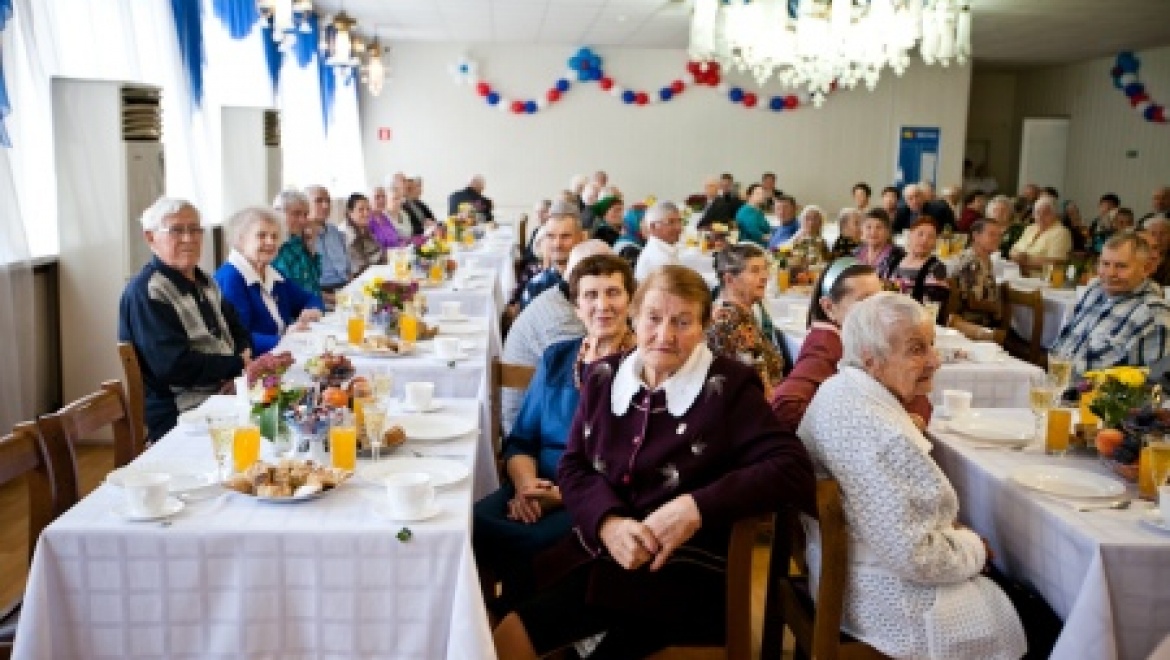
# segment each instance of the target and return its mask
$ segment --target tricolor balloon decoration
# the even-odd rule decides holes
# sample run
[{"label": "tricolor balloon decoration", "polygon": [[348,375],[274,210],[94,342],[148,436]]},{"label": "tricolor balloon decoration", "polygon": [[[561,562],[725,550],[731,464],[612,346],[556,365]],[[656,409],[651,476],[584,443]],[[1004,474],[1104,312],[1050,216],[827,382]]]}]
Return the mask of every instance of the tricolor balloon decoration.
[{"label": "tricolor balloon decoration", "polygon": [[1114,86],[1124,92],[1131,106],[1137,110],[1148,122],[1163,124],[1167,123],[1166,107],[1153,102],[1146,90],[1145,86],[1138,77],[1140,62],[1132,52],[1120,52],[1117,57],[1114,66],[1111,71]]},{"label": "tricolor balloon decoration", "polygon": [[[582,47],[568,59],[568,70],[541,97],[511,100],[501,96],[492,84],[479,77],[476,62],[464,57],[448,68],[457,84],[470,84],[488,105],[517,114],[533,114],[561,100],[572,88],[573,80],[582,83],[595,82],[601,90],[607,92],[626,105],[641,106],[670,102],[686,90],[688,85],[683,79],[675,79],[657,89],[641,90],[624,87],[605,73],[601,56],[588,47]],[[747,108],[755,108],[777,112],[813,105],[820,107],[824,101],[824,95],[806,93],[764,97],[723,82],[719,63],[690,61],[686,68],[693,78],[692,85],[710,87],[727,97],[729,101]]]}]

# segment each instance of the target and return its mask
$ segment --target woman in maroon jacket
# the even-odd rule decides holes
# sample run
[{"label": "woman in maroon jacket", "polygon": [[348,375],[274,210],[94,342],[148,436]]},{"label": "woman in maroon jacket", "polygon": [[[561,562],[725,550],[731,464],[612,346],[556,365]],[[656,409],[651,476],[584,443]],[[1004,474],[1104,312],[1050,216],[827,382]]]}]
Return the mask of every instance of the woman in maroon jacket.
[{"label": "woman in maroon jacket", "polygon": [[767,407],[758,375],[737,361],[713,356],[702,339],[711,315],[711,299],[704,280],[690,268],[667,265],[646,278],[632,301],[637,348],[631,354],[612,356],[594,364],[581,384],[581,400],[557,474],[564,503],[574,524],[572,533],[540,559],[545,587],[502,621],[494,633],[498,656],[511,659],[535,658],[577,641],[604,633],[589,658],[640,658],[668,645],[722,638],[727,543],[732,525],[743,517],[775,511],[787,503],[809,512],[814,506],[814,476],[808,455],[792,431],[783,431]]},{"label": "woman in maroon jacket", "polygon": [[[810,402],[821,384],[836,372],[843,350],[839,329],[852,306],[882,290],[882,284],[874,268],[854,258],[845,257],[836,260],[825,269],[814,286],[809,315],[810,327],[792,371],[776,390],[770,403],[783,428],[795,433]],[[932,408],[926,397],[917,397],[907,410],[922,429],[929,420]]]}]

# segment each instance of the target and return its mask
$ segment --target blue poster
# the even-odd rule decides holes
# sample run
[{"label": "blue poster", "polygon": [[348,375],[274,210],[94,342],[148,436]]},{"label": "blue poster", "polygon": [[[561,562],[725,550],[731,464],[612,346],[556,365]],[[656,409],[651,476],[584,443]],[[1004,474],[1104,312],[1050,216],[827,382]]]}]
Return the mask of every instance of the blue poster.
[{"label": "blue poster", "polygon": [[910,183],[926,181],[936,185],[941,132],[939,127],[917,127],[905,126],[900,129],[898,143],[895,184],[900,189]]}]

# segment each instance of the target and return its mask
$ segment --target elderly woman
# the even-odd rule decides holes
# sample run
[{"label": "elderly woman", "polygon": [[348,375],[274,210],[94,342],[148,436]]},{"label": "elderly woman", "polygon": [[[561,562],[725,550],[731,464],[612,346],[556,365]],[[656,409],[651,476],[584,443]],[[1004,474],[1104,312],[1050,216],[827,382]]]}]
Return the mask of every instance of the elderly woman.
[{"label": "elderly woman", "polygon": [[387,206],[388,202],[388,194],[385,186],[375,186],[372,192],[372,206],[370,210],[368,224],[370,232],[379,245],[384,248],[396,247],[400,241],[400,236],[394,222],[390,218]]},{"label": "elderly woman", "polygon": [[627,310],[635,288],[632,268],[623,260],[613,254],[599,254],[582,259],[569,274],[569,291],[578,317],[587,329],[585,337],[552,344],[544,353],[524,397],[520,411],[503,446],[502,455],[508,483],[475,504],[473,543],[478,563],[503,581],[503,603],[518,604],[520,599],[531,594],[531,562],[534,555],[564,535],[570,528],[570,519],[562,505],[561,493],[555,482],[557,466],[566,445],[570,426],[580,398],[580,385],[589,365],[602,358],[634,348],[634,334],[629,330]]},{"label": "elderly woman", "polygon": [[954,278],[957,282],[960,301],[959,313],[964,319],[982,326],[991,326],[998,323],[1000,315],[999,287],[996,281],[991,255],[1000,247],[1005,228],[995,221],[988,219],[979,219],[972,225],[970,246],[961,254],[954,268]]},{"label": "elderly woman", "polygon": [[759,184],[752,184],[748,187],[746,202],[740,206],[734,218],[739,231],[739,240],[746,241],[767,247],[772,229],[762,209],[766,200],[766,190]]},{"label": "elderly woman", "polygon": [[632,353],[603,359],[591,368],[581,387],[581,400],[557,474],[564,502],[574,530],[540,559],[553,571],[543,576],[546,586],[502,621],[495,631],[496,651],[501,658],[531,659],[600,632],[606,632],[590,658],[641,658],[688,635],[720,636],[724,622],[726,550],[731,527],[739,518],[769,512],[789,503],[804,511],[814,504],[812,473],[805,451],[790,433],[783,431],[768,410],[756,372],[734,360],[713,356],[702,339],[711,315],[711,300],[704,279],[686,267],[669,265],[653,271],[639,287],[632,302],[637,348]]},{"label": "elderly woman", "polygon": [[769,275],[769,267],[766,254],[763,249],[753,244],[739,243],[716,253],[714,259],[715,270],[720,280],[719,295],[714,308],[713,321],[707,330],[707,345],[715,355],[737,360],[756,369],[764,384],[764,390],[769,395],[783,378],[784,360],[772,338],[775,332],[765,311],[758,321],[755,312],[764,297]]},{"label": "elderly woman", "polygon": [[307,329],[307,323],[320,319],[323,305],[320,297],[308,292],[283,276],[271,264],[277,253],[282,233],[279,215],[265,207],[250,207],[237,212],[226,223],[227,238],[232,249],[226,261],[213,275],[225,298],[235,308],[241,324],[250,332],[255,355],[264,354],[274,348],[286,331]]},{"label": "elderly woman", "polygon": [[[882,292],[854,306],[844,323],[841,371],[821,384],[797,431],[819,467],[839,482],[846,521],[850,527],[848,572],[842,622],[842,629],[893,658],[1017,659],[1026,649],[1025,634],[1013,606],[996,584],[980,575],[989,559],[984,541],[976,534],[957,523],[958,499],[948,480],[929,454],[931,445],[906,412],[908,402],[929,392],[940,361],[934,349],[934,321],[920,304],[902,295]],[[814,585],[820,578],[821,542],[817,523],[806,516],[807,557]]]},{"label": "elderly woman", "polygon": [[288,189],[279,193],[273,201],[274,210],[283,213],[288,233],[288,237],[282,244],[272,264],[278,272],[306,291],[318,297],[322,296],[320,281],[322,269],[322,258],[316,251],[318,227],[309,220],[310,204],[308,196],[294,189]]},{"label": "elderly woman", "polygon": [[592,237],[601,240],[611,247],[615,245],[621,234],[623,223],[624,204],[620,198],[612,197],[607,197],[593,205],[593,215],[599,219],[592,232]]},{"label": "elderly woman", "polygon": [[905,256],[905,249],[892,243],[892,227],[890,217],[883,209],[872,209],[866,212],[862,225],[861,245],[856,254],[858,260],[874,268],[880,279],[888,279],[897,263]]},{"label": "elderly woman", "polygon": [[[946,266],[933,254],[938,238],[937,222],[929,216],[922,215],[908,228],[907,253],[900,261],[892,265],[890,275],[886,278],[902,292],[923,303],[931,302],[940,304],[939,315],[943,314],[949,295]],[[939,321],[945,324],[945,318]]]},{"label": "elderly woman", "polygon": [[832,247],[830,256],[834,259],[846,256],[852,256],[860,246],[861,242],[862,210],[847,207],[841,209],[838,214],[837,219],[839,234]]},{"label": "elderly woman", "polygon": [[827,243],[823,237],[824,217],[823,211],[817,205],[808,205],[802,209],[799,218],[800,228],[790,241],[794,250],[803,250],[811,259],[821,261],[827,260],[830,254]]},{"label": "elderly woman", "polygon": [[354,193],[347,199],[345,215],[345,229],[347,240],[347,250],[350,262],[351,272],[354,276],[360,275],[368,266],[386,263],[386,250],[373,235],[370,226],[370,208],[368,199],[360,193]]},{"label": "elderly woman", "polygon": [[1032,211],[1034,222],[1026,227],[1009,252],[1010,258],[1020,264],[1025,273],[1033,271],[1046,264],[1059,264],[1067,261],[1073,246],[1071,233],[1061,222],[1055,207],[1055,200],[1047,196],[1043,196],[1034,203]]}]

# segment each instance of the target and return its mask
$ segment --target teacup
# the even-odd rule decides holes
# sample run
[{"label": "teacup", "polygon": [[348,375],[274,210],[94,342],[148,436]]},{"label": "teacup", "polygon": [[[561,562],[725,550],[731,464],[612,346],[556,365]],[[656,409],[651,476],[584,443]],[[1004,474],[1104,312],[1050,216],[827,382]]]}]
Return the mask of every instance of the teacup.
[{"label": "teacup", "polygon": [[434,344],[435,355],[441,359],[452,359],[460,357],[460,340],[456,337],[435,337]]},{"label": "teacup", "polygon": [[942,391],[943,399],[943,404],[946,409],[949,416],[953,419],[958,419],[969,415],[973,396],[971,392],[962,390],[952,390],[948,389]]},{"label": "teacup", "polygon": [[122,481],[128,511],[134,516],[150,516],[162,512],[165,508],[171,476],[166,474],[144,472],[125,476]]},{"label": "teacup", "polygon": [[430,474],[420,472],[402,472],[389,475],[383,480],[387,497],[387,509],[392,517],[407,519],[414,519],[426,515],[434,507],[435,491]]},{"label": "teacup", "polygon": [[[409,382],[404,385],[405,399],[406,406],[417,410],[427,410],[431,408],[434,389],[434,384],[430,382]],[[439,348],[436,344],[436,354]]]},{"label": "teacup", "polygon": [[462,317],[460,301],[446,301],[441,304],[442,319],[458,319]]}]

